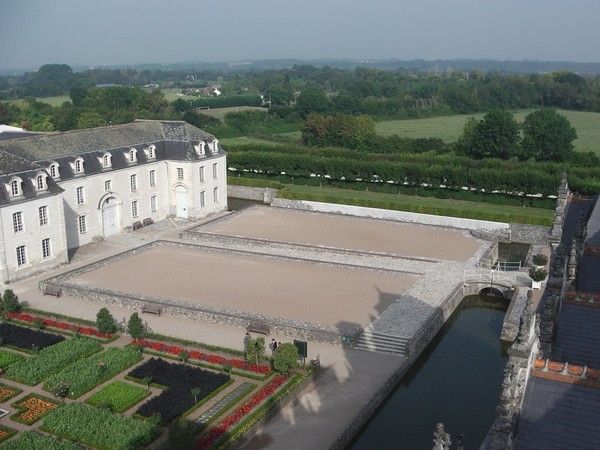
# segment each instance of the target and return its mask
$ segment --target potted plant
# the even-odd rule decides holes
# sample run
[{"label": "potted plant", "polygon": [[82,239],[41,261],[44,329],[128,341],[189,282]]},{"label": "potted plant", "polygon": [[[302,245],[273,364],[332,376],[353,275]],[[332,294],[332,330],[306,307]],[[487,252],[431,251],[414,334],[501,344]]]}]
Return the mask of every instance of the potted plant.
[{"label": "potted plant", "polygon": [[548,258],[546,255],[542,254],[537,254],[532,257],[532,261],[536,268],[544,268],[548,262]]},{"label": "potted plant", "polygon": [[546,270],[542,268],[535,267],[530,269],[529,274],[532,280],[532,289],[540,289],[543,281],[545,280],[548,274]]}]

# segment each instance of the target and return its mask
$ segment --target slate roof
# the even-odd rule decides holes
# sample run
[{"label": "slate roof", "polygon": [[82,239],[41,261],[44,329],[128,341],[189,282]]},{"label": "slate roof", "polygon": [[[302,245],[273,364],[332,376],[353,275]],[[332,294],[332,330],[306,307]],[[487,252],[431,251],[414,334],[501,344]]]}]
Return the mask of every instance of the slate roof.
[{"label": "slate roof", "polygon": [[5,132],[0,132],[0,141],[12,139],[24,138],[41,134],[39,133],[23,131],[3,131]]},{"label": "slate roof", "polygon": [[587,223],[586,230],[585,241],[585,245],[600,246],[600,200],[597,200],[594,208]]},{"label": "slate roof", "polygon": [[567,383],[552,381],[535,377],[530,377],[527,386],[517,435],[515,448],[519,450],[526,449],[587,449],[600,448],[600,389],[591,388]]},{"label": "slate roof", "polygon": [[[49,175],[47,171],[52,163],[58,163],[60,178],[57,182],[139,165],[147,164],[149,161],[144,150],[153,145],[155,149],[155,160],[176,160],[191,161],[223,155],[224,151],[220,148],[216,155],[206,147],[204,156],[198,156],[195,149],[201,140],[206,143],[215,142],[215,137],[185,122],[177,121],[136,120],[134,123],[57,133],[47,133],[16,139],[0,141],[0,206],[63,191],[49,176],[47,194],[36,192],[33,185],[33,179],[40,169]],[[23,196],[16,198],[10,198],[6,186],[14,173],[23,179]],[[72,164],[78,156],[83,159],[84,174],[74,174]],[[124,155],[132,148],[136,148],[137,161],[131,164]],[[104,168],[100,163],[105,152],[111,154],[111,168]]]},{"label": "slate roof", "polygon": [[[32,163],[39,160],[53,160],[61,156],[69,156],[96,151],[136,146],[152,143],[169,141],[174,142],[213,141],[214,137],[200,129],[181,121],[137,120],[133,123],[56,133],[47,133],[25,138],[0,141],[0,173],[11,173],[23,170],[23,161]],[[181,155],[181,148],[176,151]]]},{"label": "slate roof", "polygon": [[600,368],[600,309],[581,305],[563,303],[559,314],[556,338],[552,351],[552,360],[571,363],[579,365],[587,365],[594,368]]}]

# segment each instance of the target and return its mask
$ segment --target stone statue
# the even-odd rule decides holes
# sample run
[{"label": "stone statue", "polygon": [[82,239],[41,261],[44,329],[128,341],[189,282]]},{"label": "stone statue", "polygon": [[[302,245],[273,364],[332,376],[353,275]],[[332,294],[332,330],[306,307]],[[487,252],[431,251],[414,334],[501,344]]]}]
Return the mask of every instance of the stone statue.
[{"label": "stone statue", "polygon": [[434,430],[434,435],[433,444],[434,442],[433,450],[449,450],[451,443],[450,436],[447,432],[446,434],[443,423],[438,423]]}]

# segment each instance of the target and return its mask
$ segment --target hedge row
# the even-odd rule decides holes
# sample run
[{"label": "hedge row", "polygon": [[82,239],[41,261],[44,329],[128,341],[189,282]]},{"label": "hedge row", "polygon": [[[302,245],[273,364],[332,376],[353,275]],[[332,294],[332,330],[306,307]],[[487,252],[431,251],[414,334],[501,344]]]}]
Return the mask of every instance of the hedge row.
[{"label": "hedge row", "polygon": [[368,180],[378,179],[403,183],[441,185],[458,188],[464,186],[491,191],[523,192],[532,194],[555,195],[563,172],[567,173],[571,189],[581,193],[592,194],[600,191],[600,167],[594,166],[581,167],[567,164],[527,162],[512,160],[505,161],[493,159],[476,160],[452,154],[437,155],[433,153],[411,154],[380,154],[353,152],[346,149],[314,149],[298,146],[264,146],[251,144],[229,146],[228,165],[237,169],[257,170],[269,174],[278,174],[282,172],[294,176],[327,175],[335,179]]},{"label": "hedge row", "polygon": [[231,96],[224,96],[205,98],[200,98],[187,101],[191,107],[205,107],[216,108],[240,106],[262,106],[262,100],[260,96],[256,95],[233,95]]}]

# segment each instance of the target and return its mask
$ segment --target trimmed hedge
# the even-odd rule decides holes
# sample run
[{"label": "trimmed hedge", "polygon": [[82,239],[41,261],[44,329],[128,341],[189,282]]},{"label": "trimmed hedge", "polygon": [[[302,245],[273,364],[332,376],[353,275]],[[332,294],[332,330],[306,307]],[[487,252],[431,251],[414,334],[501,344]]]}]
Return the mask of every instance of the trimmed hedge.
[{"label": "trimmed hedge", "polygon": [[7,378],[26,385],[34,385],[39,383],[47,378],[51,375],[61,370],[66,366],[80,359],[91,355],[103,349],[96,340],[90,338],[80,337],[75,337],[46,348],[42,350],[35,356],[26,360],[15,363],[8,367],[5,376]]},{"label": "trimmed hedge", "polygon": [[121,348],[113,347],[109,348],[104,351],[80,360],[64,368],[60,371],[49,377],[44,384],[44,389],[51,392],[54,390],[55,386],[62,382],[66,383],[69,387],[69,398],[77,398],[102,383],[110,379],[122,371],[142,360],[141,352],[133,347],[130,346]]},{"label": "trimmed hedge", "polygon": [[62,335],[53,334],[16,325],[9,323],[0,323],[0,337],[4,345],[11,346],[28,351],[33,351],[45,348],[53,345],[66,339]]},{"label": "trimmed hedge", "polygon": [[149,421],[141,420],[130,417],[124,417],[111,411],[80,403],[70,403],[52,411],[45,417],[41,429],[50,433],[103,450],[135,450],[152,442],[157,435],[157,427]]}]

